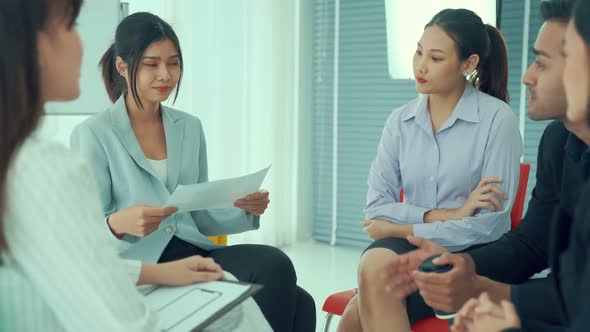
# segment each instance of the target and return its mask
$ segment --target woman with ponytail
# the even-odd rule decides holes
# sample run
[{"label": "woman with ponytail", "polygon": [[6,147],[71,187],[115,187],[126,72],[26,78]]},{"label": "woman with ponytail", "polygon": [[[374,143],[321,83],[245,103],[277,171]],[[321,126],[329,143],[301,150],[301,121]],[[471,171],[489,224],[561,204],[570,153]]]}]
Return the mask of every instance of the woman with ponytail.
[{"label": "woman with ponytail", "polygon": [[[507,49],[498,29],[484,23],[474,12],[464,9],[445,9],[434,16],[426,26],[417,46],[413,61],[417,89],[421,96],[393,112],[387,120],[368,178],[368,190],[363,229],[374,241],[362,255],[358,273],[359,279],[358,293],[349,304],[340,322],[339,331],[410,331],[410,323],[435,315],[416,291],[403,301],[387,293],[382,267],[395,256],[414,250],[422,237],[438,243],[438,251],[461,252],[496,240],[510,229],[510,210],[517,191],[522,144],[517,121],[508,104],[507,79]],[[400,193],[403,188],[403,202]]]},{"label": "woman with ponytail", "polygon": [[100,62],[107,92],[114,104],[111,108],[92,117],[75,128],[71,138],[71,147],[91,164],[100,189],[105,219],[102,225],[123,257],[152,263],[167,262],[195,255],[212,259],[241,281],[260,284],[265,287],[253,296],[274,331],[315,331],[315,306],[312,297],[297,285],[296,274],[291,260],[277,248],[261,245],[241,245],[219,246],[209,240],[208,236],[237,233],[257,229],[260,217],[269,204],[268,192],[256,192],[236,201],[235,208],[206,210],[177,213],[177,208],[164,206],[177,186],[204,182],[208,181],[206,141],[201,121],[197,117],[161,104],[173,94],[175,99],[179,92],[184,63],[179,41],[172,27],[158,16],[148,13],[135,13],[125,18],[117,27],[114,44],[107,50]]}]

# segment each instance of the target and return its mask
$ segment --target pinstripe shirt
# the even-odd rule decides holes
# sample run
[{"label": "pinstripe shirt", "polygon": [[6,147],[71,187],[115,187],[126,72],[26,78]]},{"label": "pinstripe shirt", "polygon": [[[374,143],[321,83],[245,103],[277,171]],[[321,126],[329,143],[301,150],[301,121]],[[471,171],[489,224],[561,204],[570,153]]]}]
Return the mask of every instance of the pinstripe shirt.
[{"label": "pinstripe shirt", "polygon": [[102,220],[102,208],[91,170],[78,159],[72,157],[65,147],[31,137],[22,146],[16,155],[9,173],[6,191],[6,208],[3,221],[9,251],[1,253],[4,264],[0,269],[0,331],[157,331],[158,323],[155,315],[149,310],[135,286],[140,270],[140,263],[123,262],[119,258],[104,229],[95,220]]},{"label": "pinstripe shirt", "polygon": [[[510,209],[516,195],[519,178],[519,165],[523,149],[517,121],[508,104],[500,100],[475,89],[471,84],[467,83],[463,94],[451,115],[438,132],[433,132],[428,106],[428,96],[422,96],[393,112],[386,122],[376,156],[368,177],[368,191],[365,212],[366,219],[382,219],[401,224],[413,224],[414,235],[435,241],[453,251],[461,250],[473,245],[495,241],[510,228]],[[508,195],[508,201],[502,201],[504,210],[495,213],[481,208],[475,215],[458,220],[437,221],[424,224],[423,217],[426,212],[433,209],[449,209],[461,207],[483,177],[500,177],[504,181],[497,186]],[[399,192],[404,189],[404,201],[400,202]]]},{"label": "pinstripe shirt", "polygon": [[[0,331],[159,331],[157,316],[149,309],[135,286],[141,270],[141,262],[120,259],[112,242],[109,238],[109,232],[96,221],[104,218],[97,187],[90,169],[61,145],[44,142],[36,138],[29,138],[18,151],[8,176],[6,209],[4,217],[4,231],[9,247],[9,252],[0,252],[4,266],[0,266]],[[254,300],[250,298],[209,326],[205,331],[227,332],[232,331],[271,331],[270,327]],[[232,275],[226,275],[229,280],[236,280]]]}]

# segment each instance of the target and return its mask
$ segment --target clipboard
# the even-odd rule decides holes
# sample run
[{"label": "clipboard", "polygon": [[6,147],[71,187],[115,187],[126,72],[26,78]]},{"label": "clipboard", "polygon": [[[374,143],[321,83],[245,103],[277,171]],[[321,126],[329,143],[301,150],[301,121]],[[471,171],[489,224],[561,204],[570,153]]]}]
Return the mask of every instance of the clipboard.
[{"label": "clipboard", "polygon": [[162,332],[178,332],[201,331],[248,298],[262,289],[262,285],[233,281],[222,280],[200,283],[178,287],[154,287],[144,294],[147,303],[159,316],[161,324],[160,328]]}]

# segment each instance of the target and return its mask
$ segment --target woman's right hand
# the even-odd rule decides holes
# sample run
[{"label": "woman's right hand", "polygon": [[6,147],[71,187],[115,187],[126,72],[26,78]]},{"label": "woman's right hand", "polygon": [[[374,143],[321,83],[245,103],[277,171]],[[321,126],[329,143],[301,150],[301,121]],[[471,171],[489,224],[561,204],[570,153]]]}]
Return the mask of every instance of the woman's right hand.
[{"label": "woman's right hand", "polygon": [[224,274],[222,268],[210,258],[206,258],[199,256],[192,256],[190,257],[165,263],[151,264],[143,264],[142,267],[138,284],[149,284],[167,286],[182,286],[200,282],[219,280],[223,278]]},{"label": "woman's right hand", "polygon": [[191,284],[198,282],[212,281],[222,279],[224,276],[221,266],[214,262],[213,258],[206,258],[199,256],[192,256],[187,258],[165,263],[157,264],[161,266],[161,271],[159,279],[159,284],[169,286],[179,286]]},{"label": "woman's right hand", "polygon": [[463,205],[459,210],[462,218],[472,216],[474,215],[477,209],[487,209],[493,212],[504,210],[501,203],[495,195],[496,195],[507,201],[508,196],[501,190],[493,184],[502,182],[501,178],[492,177],[488,177],[481,180],[477,187],[473,190]]},{"label": "woman's right hand", "polygon": [[107,222],[114,235],[120,238],[125,234],[128,234],[140,237],[144,237],[157,230],[161,222],[179,210],[175,207],[162,207],[147,205],[137,205],[125,208],[118,211],[108,217]]}]

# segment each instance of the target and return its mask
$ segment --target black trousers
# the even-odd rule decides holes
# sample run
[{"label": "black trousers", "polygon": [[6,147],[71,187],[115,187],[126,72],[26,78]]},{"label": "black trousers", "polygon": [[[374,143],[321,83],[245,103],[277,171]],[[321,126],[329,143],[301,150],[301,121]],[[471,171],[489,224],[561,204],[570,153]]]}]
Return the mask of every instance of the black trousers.
[{"label": "black trousers", "polygon": [[160,258],[159,262],[167,262],[184,258],[194,255],[213,258],[224,270],[230,272],[240,281],[264,285],[262,290],[253,296],[273,330],[279,332],[314,332],[316,327],[316,312],[315,303],[311,295],[297,285],[296,271],[289,257],[280,250],[274,247],[262,245],[239,245],[229,246],[209,251],[199,248],[176,237],[173,237]]}]

